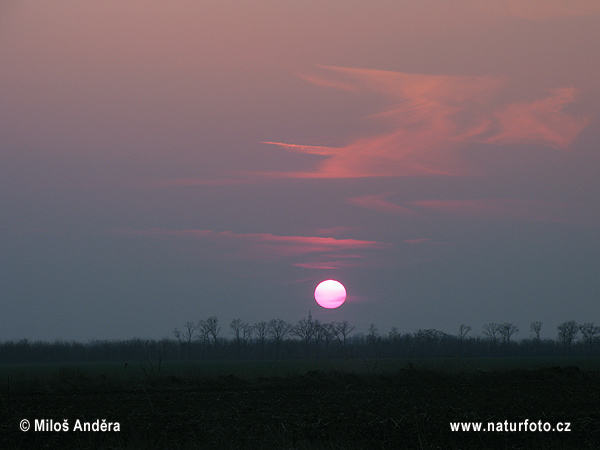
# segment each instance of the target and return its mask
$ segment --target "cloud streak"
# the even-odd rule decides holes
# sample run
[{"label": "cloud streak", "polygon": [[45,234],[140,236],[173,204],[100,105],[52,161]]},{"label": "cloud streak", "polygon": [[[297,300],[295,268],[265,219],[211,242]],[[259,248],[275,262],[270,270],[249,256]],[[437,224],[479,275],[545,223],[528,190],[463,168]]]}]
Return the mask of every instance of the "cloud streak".
[{"label": "cloud streak", "polygon": [[563,112],[564,107],[577,99],[578,90],[570,87],[550,91],[544,98],[528,101],[520,101],[506,104],[499,99],[498,93],[506,82],[506,78],[487,76],[458,76],[415,74],[368,69],[320,66],[315,72],[302,77],[315,85],[352,92],[367,92],[383,97],[391,106],[367,118],[388,129],[384,132],[360,136],[339,147],[294,144],[282,142],[263,142],[288,151],[323,156],[313,171],[297,172],[280,172],[272,175],[299,178],[332,178],[465,175],[473,171],[460,156],[459,149],[469,143],[502,144],[533,143],[566,150],[589,121],[585,118],[578,118]]},{"label": "cloud streak", "polygon": [[558,149],[567,149],[581,131],[590,121],[586,118],[577,118],[561,112],[563,108],[576,100],[578,93],[577,89],[570,87],[552,90],[548,97],[528,103],[524,102],[511,104],[495,114],[494,119],[496,129],[493,133],[494,125],[490,125],[489,130],[481,131],[482,136],[486,131],[492,131],[491,136],[487,138],[483,137],[477,141],[490,144],[508,144],[526,142],[544,145]]},{"label": "cloud streak", "polygon": [[403,205],[398,205],[388,200],[389,194],[354,197],[349,199],[347,203],[386,214],[419,217],[423,217],[433,213],[485,220],[501,220],[511,222],[570,223],[575,224],[596,225],[600,224],[600,210],[596,207],[560,201],[554,201],[531,199],[505,198],[470,199],[429,199],[403,202]]},{"label": "cloud streak", "polygon": [[391,244],[373,241],[314,236],[284,236],[267,233],[257,233],[237,234],[230,231],[154,229],[127,229],[111,229],[110,234],[141,238],[173,239],[191,240],[191,245],[202,242],[215,243],[218,247],[220,257],[231,258],[242,260],[278,260],[287,259],[292,265],[305,268],[334,269],[353,267],[363,267],[372,264],[373,251],[380,251],[390,248]]}]

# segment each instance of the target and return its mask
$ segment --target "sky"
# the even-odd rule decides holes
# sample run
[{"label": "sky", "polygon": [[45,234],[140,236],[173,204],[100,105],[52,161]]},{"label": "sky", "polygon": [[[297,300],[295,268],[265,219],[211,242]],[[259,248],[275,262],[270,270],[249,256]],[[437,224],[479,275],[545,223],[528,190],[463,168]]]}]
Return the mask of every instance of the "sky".
[{"label": "sky", "polygon": [[[471,336],[480,336],[485,323],[513,322],[520,330],[516,338],[528,338],[531,321],[543,321],[541,337],[556,338],[556,325],[566,320],[600,323],[600,87],[600,4],[595,0],[455,0],[360,0],[218,1],[27,0],[0,3],[0,340],[76,340],[174,337],[171,331],[187,322],[217,316],[227,338],[233,318],[252,323],[278,318],[294,323],[308,315],[325,322],[347,320],[363,333],[374,323],[382,336],[395,326],[402,334],[432,328],[456,335],[461,324],[472,326]],[[339,309],[321,309],[312,296],[318,282],[332,278],[344,283],[349,297]]]}]

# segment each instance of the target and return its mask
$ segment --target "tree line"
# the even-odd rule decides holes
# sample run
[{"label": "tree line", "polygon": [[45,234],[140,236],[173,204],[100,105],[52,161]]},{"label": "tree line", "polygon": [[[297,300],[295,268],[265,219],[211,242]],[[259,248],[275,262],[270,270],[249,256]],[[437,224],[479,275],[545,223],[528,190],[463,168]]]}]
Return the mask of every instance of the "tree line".
[{"label": "tree line", "polygon": [[487,357],[492,356],[600,356],[600,326],[590,323],[577,324],[574,320],[566,321],[558,325],[556,339],[541,339],[542,322],[536,321],[530,324],[530,335],[519,340],[513,339],[521,330],[511,322],[484,324],[481,336],[473,336],[471,326],[461,324],[455,335],[434,329],[420,329],[411,333],[401,333],[395,326],[388,333],[380,333],[375,324],[371,324],[366,334],[356,332],[356,328],[347,321],[335,322],[323,322],[313,319],[309,313],[308,317],[299,320],[294,324],[279,318],[252,324],[235,318],[224,328],[215,315],[173,329],[173,337],[156,340],[133,339],[112,341],[68,342],[63,341],[49,342],[23,340],[0,342],[0,362],[126,361],[131,360],[254,359],[349,358]]}]

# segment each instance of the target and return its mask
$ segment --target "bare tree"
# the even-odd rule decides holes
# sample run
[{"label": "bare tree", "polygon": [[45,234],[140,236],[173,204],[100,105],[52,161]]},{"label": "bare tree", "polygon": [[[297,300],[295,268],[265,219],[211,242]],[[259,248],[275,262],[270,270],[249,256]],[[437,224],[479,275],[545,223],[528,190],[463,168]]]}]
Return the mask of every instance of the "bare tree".
[{"label": "bare tree", "polygon": [[310,342],[313,338],[315,333],[315,327],[310,312],[309,313],[308,318],[299,320],[292,330],[292,333],[300,338],[300,340],[304,342],[308,353],[309,347]]},{"label": "bare tree", "polygon": [[286,336],[289,335],[292,329],[292,325],[282,319],[272,319],[268,324],[267,332],[268,332],[275,342],[276,348],[276,352],[278,358],[280,355],[280,349],[281,343]]},{"label": "bare tree", "polygon": [[334,325],[333,329],[335,336],[341,344],[345,353],[347,341],[348,336],[355,330],[355,327],[350,325],[348,321],[342,321],[344,322],[339,322]]},{"label": "bare tree", "polygon": [[589,355],[591,355],[594,342],[600,337],[600,326],[595,326],[594,323],[585,323],[580,325],[579,330],[582,332],[583,340],[587,343]]},{"label": "bare tree", "polygon": [[251,342],[253,334],[254,330],[254,327],[249,324],[250,323],[244,322],[242,325],[242,342],[245,346],[250,340]]},{"label": "bare tree", "polygon": [[197,329],[197,325],[194,323],[190,321],[189,321],[185,323],[184,327],[185,327],[183,335],[184,339],[186,339],[187,342],[190,346],[193,339],[195,333]]},{"label": "bare tree", "polygon": [[510,322],[506,322],[498,325],[498,331],[502,337],[504,343],[508,348],[510,345],[510,340],[512,335],[519,332],[519,328]]},{"label": "bare tree", "polygon": [[265,321],[260,321],[253,326],[253,329],[256,334],[261,350],[261,357],[264,358],[265,354],[265,344],[267,335],[269,328],[269,324]]},{"label": "bare tree", "polygon": [[484,323],[483,333],[490,341],[495,348],[498,342],[499,330],[499,325],[493,322],[485,324]]},{"label": "bare tree", "polygon": [[540,345],[541,341],[540,336],[541,331],[542,323],[541,321],[535,321],[530,324],[530,331],[535,334],[534,335],[534,339],[536,346],[536,350],[538,354],[540,350]]},{"label": "bare tree", "polygon": [[233,319],[230,324],[231,332],[234,336],[236,343],[241,344],[242,325],[242,321],[238,318],[239,319]]},{"label": "bare tree", "polygon": [[417,350],[426,354],[430,354],[438,351],[443,340],[447,336],[444,332],[434,329],[420,329],[414,333],[414,343]]},{"label": "bare tree", "polygon": [[174,329],[173,333],[179,342],[181,344],[185,344],[187,347],[187,351],[190,351],[192,341],[195,335],[198,328],[196,324],[188,321],[184,325],[184,329],[185,330],[181,331],[177,328]]},{"label": "bare tree", "polygon": [[466,335],[471,331],[471,326],[466,326],[468,325],[461,324],[459,327],[459,338],[461,341],[465,339]]},{"label": "bare tree", "polygon": [[202,319],[199,323],[199,327],[207,338],[211,339],[212,341],[215,357],[217,352],[217,348],[218,336],[221,330],[217,316],[211,316],[204,321]]},{"label": "bare tree", "polygon": [[335,325],[332,321],[331,323],[319,323],[320,332],[322,336],[325,341],[325,347],[326,349],[325,354],[326,359],[329,354],[329,346],[331,341],[335,336]]},{"label": "bare tree", "polygon": [[245,324],[239,319],[234,319],[230,324],[231,334],[233,334],[236,344],[238,355],[241,353],[241,346],[243,333],[243,329]]},{"label": "bare tree", "polygon": [[572,343],[576,339],[579,329],[577,323],[573,320],[563,322],[557,327],[558,331],[558,336],[559,340],[563,345],[564,349],[568,352]]},{"label": "bare tree", "polygon": [[471,330],[471,326],[466,326],[468,325],[461,324],[459,327],[459,347],[460,345],[459,352],[459,357],[462,357],[463,353],[464,341],[466,337],[466,336]]},{"label": "bare tree", "polygon": [[371,345],[375,345],[378,340],[379,335],[378,334],[378,330],[373,322],[369,327],[368,332],[367,338],[367,342]]},{"label": "bare tree", "polygon": [[176,327],[175,328],[173,331],[173,333],[176,339],[178,340],[179,344],[182,344],[183,342],[183,336],[181,331]]},{"label": "bare tree", "polygon": [[321,322],[317,319],[318,320],[314,320],[313,324],[314,332],[314,337],[315,347],[318,357],[318,353],[321,341],[324,339],[325,335],[325,330]]},{"label": "bare tree", "polygon": [[535,321],[530,324],[530,331],[534,334],[535,340],[540,341],[540,335],[541,331],[542,323],[541,321]]},{"label": "bare tree", "polygon": [[275,341],[281,341],[291,332],[292,326],[287,322],[282,319],[272,319],[268,324],[268,332]]}]

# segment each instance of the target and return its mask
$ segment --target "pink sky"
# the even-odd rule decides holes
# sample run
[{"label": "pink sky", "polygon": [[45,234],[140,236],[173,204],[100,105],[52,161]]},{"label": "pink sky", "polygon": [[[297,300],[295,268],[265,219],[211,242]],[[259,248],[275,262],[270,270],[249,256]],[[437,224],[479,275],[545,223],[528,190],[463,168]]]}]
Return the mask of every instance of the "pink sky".
[{"label": "pink sky", "polygon": [[[0,42],[0,260],[9,271],[2,296],[16,299],[0,313],[0,339],[29,338],[161,337],[181,323],[216,314],[225,323],[238,316],[249,322],[279,317],[293,322],[308,313],[322,320],[349,320],[365,331],[372,322],[382,329],[436,328],[453,333],[464,322],[478,329],[488,321],[534,321],[555,324],[567,319],[583,320],[599,314],[600,268],[597,261],[600,218],[599,90],[600,12],[599,2],[582,0],[414,2],[276,1],[236,2],[31,0],[1,4]],[[320,311],[311,296],[317,282],[336,277],[348,287],[348,301],[337,311]],[[132,328],[130,320],[143,310],[143,319]]]}]

